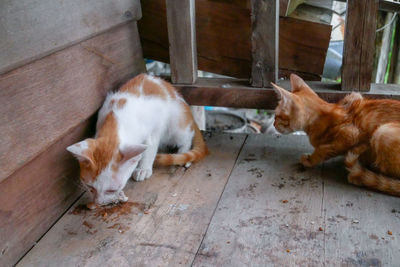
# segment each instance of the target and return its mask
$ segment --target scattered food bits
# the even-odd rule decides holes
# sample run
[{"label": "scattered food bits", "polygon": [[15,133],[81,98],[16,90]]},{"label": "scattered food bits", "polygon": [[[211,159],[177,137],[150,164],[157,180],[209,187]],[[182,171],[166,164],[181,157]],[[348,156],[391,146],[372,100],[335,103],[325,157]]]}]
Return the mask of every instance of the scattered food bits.
[{"label": "scattered food bits", "polygon": [[199,193],[200,191],[201,190],[197,188],[195,191]]},{"label": "scattered food bits", "polygon": [[358,224],[359,222],[359,220],[355,220],[357,219],[353,220],[352,221],[353,224]]},{"label": "scattered food bits", "polygon": [[144,210],[143,213],[145,214],[149,214],[149,211],[148,210]]},{"label": "scattered food bits", "polygon": [[105,218],[109,215],[108,214],[106,211],[103,215],[103,218]]},{"label": "scattered food bits", "polygon": [[228,244],[230,244],[230,241],[225,242]]},{"label": "scattered food bits", "polygon": [[288,203],[288,200],[283,200],[280,202],[284,203]]},{"label": "scattered food bits", "polygon": [[287,227],[289,227],[289,225],[287,224],[284,225]]},{"label": "scattered food bits", "polygon": [[392,231],[389,230],[387,233],[388,235],[392,235],[393,234]]},{"label": "scattered food bits", "polygon": [[311,221],[311,224],[314,225],[316,223],[313,221]]},{"label": "scattered food bits", "polygon": [[175,197],[177,196],[177,193],[173,193],[172,196]]},{"label": "scattered food bits", "polygon": [[323,228],[321,227],[319,227],[319,231],[323,231]]},{"label": "scattered food bits", "polygon": [[290,253],[290,250],[288,249],[285,251],[288,253]]}]

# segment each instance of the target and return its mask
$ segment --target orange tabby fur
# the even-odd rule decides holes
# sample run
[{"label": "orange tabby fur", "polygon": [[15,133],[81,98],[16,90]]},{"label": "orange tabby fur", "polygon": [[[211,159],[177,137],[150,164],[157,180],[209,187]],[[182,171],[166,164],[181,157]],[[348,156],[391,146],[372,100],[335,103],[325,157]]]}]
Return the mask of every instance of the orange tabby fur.
[{"label": "orange tabby fur", "polygon": [[315,149],[311,155],[303,155],[300,160],[305,167],[312,167],[332,157],[346,154],[345,164],[349,172],[348,181],[353,184],[369,187],[393,195],[400,196],[400,101],[390,100],[375,100],[363,99],[359,93],[352,93],[336,104],[328,103],[318,97],[316,93],[299,77],[292,73],[291,78],[292,93],[274,84],[273,85],[281,100],[276,110],[275,128],[282,133],[288,133],[299,130],[304,130],[309,137],[310,142]]}]

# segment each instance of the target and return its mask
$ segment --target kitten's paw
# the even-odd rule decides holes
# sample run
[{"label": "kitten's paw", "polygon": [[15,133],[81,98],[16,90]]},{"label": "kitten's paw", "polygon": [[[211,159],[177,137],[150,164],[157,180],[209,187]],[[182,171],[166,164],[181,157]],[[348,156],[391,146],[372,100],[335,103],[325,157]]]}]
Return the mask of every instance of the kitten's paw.
[{"label": "kitten's paw", "polygon": [[134,175],[133,177],[135,181],[142,181],[148,178],[152,175],[152,169],[146,169],[138,168],[134,171]]},{"label": "kitten's paw", "polygon": [[118,200],[121,202],[126,202],[128,201],[128,197],[125,195],[123,191],[120,191],[118,196]]},{"label": "kitten's paw", "polygon": [[300,163],[305,167],[311,168],[312,166],[313,168],[313,164],[311,163],[310,156],[312,155],[308,154],[303,154],[300,159]]}]

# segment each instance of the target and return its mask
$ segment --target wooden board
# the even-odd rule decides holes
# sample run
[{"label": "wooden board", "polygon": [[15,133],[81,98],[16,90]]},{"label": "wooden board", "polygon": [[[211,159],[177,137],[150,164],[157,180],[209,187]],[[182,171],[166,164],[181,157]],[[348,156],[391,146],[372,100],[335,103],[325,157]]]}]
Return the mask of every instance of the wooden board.
[{"label": "wooden board", "polygon": [[124,81],[145,70],[135,21],[121,26],[103,34],[14,70],[0,76],[0,114],[0,131],[2,135],[0,142],[0,181],[31,160],[69,130],[88,118],[98,109],[108,91],[116,88]]},{"label": "wooden board", "polygon": [[303,153],[312,151],[306,137],[251,135],[247,139],[226,187],[199,251],[196,256],[193,266],[262,266],[266,264],[278,266],[318,266],[321,261],[320,257],[323,253],[323,232],[319,232],[319,227],[323,226],[323,213],[322,206],[323,186],[321,178],[321,168],[305,171],[301,170],[296,164]]},{"label": "wooden board", "polygon": [[64,48],[70,45],[94,36],[120,24],[133,20],[139,20],[141,16],[140,0],[118,0],[114,1],[100,0],[71,0],[67,1],[59,0],[43,0],[39,1],[23,0],[19,1],[0,1],[0,44],[0,74],[34,60]]},{"label": "wooden board", "polygon": [[91,119],[79,124],[76,128],[72,129],[56,143],[44,151],[33,160],[17,171],[5,180],[0,183],[0,266],[11,266],[17,262],[70,206],[78,197],[83,192],[79,185],[78,174],[79,168],[77,161],[64,149],[69,145],[81,140],[86,137],[92,134],[95,124],[95,116]]},{"label": "wooden board", "polygon": [[[198,68],[202,70],[239,78],[251,78],[251,17],[250,0],[245,1],[241,4],[229,1],[221,1],[201,0],[196,2],[196,21]],[[284,76],[289,72],[297,71],[319,80],[322,73],[330,38],[331,26],[288,18],[280,18],[279,24],[279,68]],[[143,17],[139,22],[139,30],[145,57],[169,63],[168,40],[165,1],[161,0],[147,0],[142,2]]]},{"label": "wooden board", "polygon": [[197,58],[196,39],[195,16],[195,0],[184,1],[166,0],[167,10],[168,32],[171,71],[171,78],[173,83],[183,83],[190,84],[195,82],[197,77]]},{"label": "wooden board", "polygon": [[[246,141],[219,203],[204,239],[194,261],[193,266],[260,266],[268,265],[281,266],[399,266],[400,260],[397,256],[400,251],[400,232],[398,232],[400,198],[380,194],[348,184],[342,158],[332,160],[313,169],[305,170],[298,167],[297,163],[301,154],[312,151],[306,136],[280,136],[250,135]],[[392,235],[387,234],[388,230],[392,231]]]},{"label": "wooden board", "polygon": [[[254,88],[250,86],[247,80],[231,79],[216,79],[202,78],[192,85],[175,85],[189,104],[193,105],[216,106],[239,108],[270,109],[275,109],[277,103],[276,94],[272,88]],[[340,84],[336,83],[307,82],[314,91],[323,99],[329,102],[333,103],[338,101],[349,93],[340,89]],[[400,85],[372,84],[371,91],[362,93],[364,96],[370,98],[387,98],[400,100]],[[290,91],[290,85],[289,81],[279,81],[279,84]]]},{"label": "wooden board", "polygon": [[279,45],[278,41],[279,37],[279,2],[275,1],[264,2],[256,0],[252,0],[252,14],[251,18],[252,28],[251,40],[252,48],[252,69],[251,76],[252,86],[257,87],[269,87],[272,82],[276,83],[278,76],[278,63]]},{"label": "wooden board", "polygon": [[[400,233],[399,229],[400,217],[400,198],[386,195],[351,185],[346,182],[346,177],[347,173],[344,168],[342,160],[334,160],[324,164],[323,169],[324,196],[323,200],[324,204],[323,208],[325,221],[324,233],[325,239],[324,246],[325,250],[324,257],[326,266],[400,266],[400,259],[398,256],[400,252]],[[388,231],[392,231],[392,235],[388,235]]]},{"label": "wooden board", "polygon": [[[115,266],[165,266],[190,265],[195,255],[208,226],[218,201],[245,139],[246,135],[218,135],[206,136],[210,151],[210,155],[202,161],[193,165],[186,172],[183,168],[171,169],[158,169],[150,179],[143,182],[129,182],[126,188],[126,192],[131,201],[142,203],[149,208],[146,212],[134,207],[128,214],[117,217],[110,212],[106,217],[96,216],[91,212],[80,214],[66,213],[40,241],[20,262],[17,266],[45,266],[49,265],[66,266],[96,266],[100,265]],[[87,199],[82,199],[79,204],[83,203]]]},{"label": "wooden board", "polygon": [[362,1],[350,0],[347,2],[346,23],[346,29],[344,43],[342,70],[342,90],[365,91],[369,91],[372,76],[372,72],[375,40],[376,18],[379,2],[378,0],[370,0]]}]

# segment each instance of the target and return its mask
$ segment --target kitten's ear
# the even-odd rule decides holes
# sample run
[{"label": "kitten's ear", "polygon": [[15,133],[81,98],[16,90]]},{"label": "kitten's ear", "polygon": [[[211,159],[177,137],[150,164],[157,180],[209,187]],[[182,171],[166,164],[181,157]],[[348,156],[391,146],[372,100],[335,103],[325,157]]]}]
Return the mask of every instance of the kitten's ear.
[{"label": "kitten's ear", "polygon": [[292,92],[295,92],[303,90],[309,90],[313,92],[313,91],[305,82],[302,78],[297,75],[292,73],[290,76],[290,80],[291,84]]},{"label": "kitten's ear", "polygon": [[89,149],[89,139],[86,139],[86,140],[76,143],[66,148],[66,150],[70,152],[81,162],[86,161],[91,163],[94,164],[93,161],[91,157],[91,153]]},{"label": "kitten's ear", "polygon": [[142,153],[146,150],[147,146],[148,145],[144,145],[141,144],[137,145],[131,145],[120,148],[120,152],[122,156],[121,164],[122,163],[124,163],[128,161],[132,161],[132,162],[140,160],[141,156]]},{"label": "kitten's ear", "polygon": [[286,103],[292,100],[292,93],[277,85],[273,83],[271,83],[273,87],[273,88],[277,94],[278,98],[278,99],[283,101],[283,103]]}]

